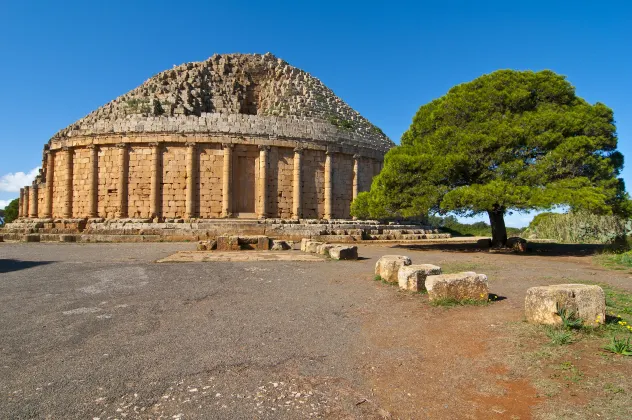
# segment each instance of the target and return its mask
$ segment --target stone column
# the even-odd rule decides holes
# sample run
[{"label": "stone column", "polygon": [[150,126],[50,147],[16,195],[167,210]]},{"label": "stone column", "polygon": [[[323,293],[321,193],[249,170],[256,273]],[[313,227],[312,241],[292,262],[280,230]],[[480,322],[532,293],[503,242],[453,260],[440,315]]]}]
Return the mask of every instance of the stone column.
[{"label": "stone column", "polygon": [[129,174],[128,165],[128,156],[129,152],[127,144],[122,143],[117,145],[119,149],[119,165],[118,200],[118,210],[116,216],[118,218],[126,218],[128,214],[128,172]]},{"label": "stone column", "polygon": [[230,144],[224,144],[223,147],[224,152],[223,169],[223,187],[222,192],[223,196],[222,209],[222,216],[227,218],[232,216],[232,195],[233,155],[233,151],[234,145]]},{"label": "stone column", "polygon": [[194,218],[196,205],[195,200],[196,195],[195,194],[196,176],[197,172],[195,154],[197,149],[195,143],[186,143],[187,151],[186,164],[187,178],[186,193],[185,216],[186,219]]},{"label": "stone column", "polygon": [[270,148],[269,146],[260,145],[259,148],[260,152],[259,163],[259,195],[260,199],[259,214],[259,218],[266,218],[268,213],[268,193],[267,182],[268,152]]},{"label": "stone column", "polygon": [[297,147],[294,150],[293,173],[293,212],[292,217],[297,220],[302,217],[302,179],[301,175],[302,171],[302,165],[301,160],[303,148]]},{"label": "stone column", "polygon": [[19,218],[23,217],[24,213],[24,188],[20,188],[19,196],[18,211],[18,218]]},{"label": "stone column", "polygon": [[354,161],[353,172],[353,186],[352,197],[354,201],[357,197],[359,192],[359,162],[361,157],[357,154],[353,156]]},{"label": "stone column", "polygon": [[148,144],[152,147],[152,167],[151,174],[150,197],[150,218],[160,218],[162,214],[161,201],[162,166],[161,168],[162,158],[162,150],[158,142]]},{"label": "stone column", "polygon": [[30,203],[29,217],[33,218],[37,218],[38,216],[38,187],[37,183],[33,183],[33,184],[30,189],[30,194],[29,205]]},{"label": "stone column", "polygon": [[98,217],[98,149],[96,145],[91,145],[87,147],[90,151],[90,169],[88,182],[89,184],[89,196],[88,217],[94,218]]},{"label": "stone column", "polygon": [[66,153],[65,170],[66,174],[65,191],[64,204],[62,218],[72,218],[73,214],[72,210],[73,202],[73,152],[72,148],[68,147],[64,147],[63,149]]},{"label": "stone column", "polygon": [[44,210],[43,214],[44,218],[52,218],[53,214],[52,210],[53,208],[53,193],[54,171],[54,153],[49,150],[46,152],[47,156],[46,181],[46,187],[44,205]]},{"label": "stone column", "polygon": [[22,211],[23,215],[21,215],[25,218],[29,218],[29,206],[30,188],[26,185],[23,189],[23,202]]},{"label": "stone column", "polygon": [[324,178],[325,186],[324,218],[328,220],[332,218],[333,184],[332,186],[333,159],[333,152],[327,151],[326,153],[325,170]]}]

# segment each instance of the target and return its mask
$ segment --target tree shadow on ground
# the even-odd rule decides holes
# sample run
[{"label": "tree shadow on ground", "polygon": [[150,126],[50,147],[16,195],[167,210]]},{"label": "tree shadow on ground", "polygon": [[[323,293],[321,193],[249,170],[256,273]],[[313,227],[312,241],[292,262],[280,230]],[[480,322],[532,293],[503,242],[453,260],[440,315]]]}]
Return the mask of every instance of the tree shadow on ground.
[{"label": "tree shadow on ground", "polygon": [[450,252],[473,253],[506,254],[522,256],[526,257],[533,256],[549,256],[553,257],[566,256],[589,256],[599,254],[611,248],[610,246],[601,244],[569,244],[547,243],[534,243],[528,242],[527,251],[522,253],[513,251],[509,249],[501,249],[499,250],[479,247],[477,244],[451,244],[447,243],[439,244],[404,244],[394,245],[393,248],[398,248],[421,251],[437,251]]},{"label": "tree shadow on ground", "polygon": [[5,273],[22,270],[34,267],[41,265],[45,265],[53,263],[55,261],[25,261],[13,259],[0,259],[0,273]]}]

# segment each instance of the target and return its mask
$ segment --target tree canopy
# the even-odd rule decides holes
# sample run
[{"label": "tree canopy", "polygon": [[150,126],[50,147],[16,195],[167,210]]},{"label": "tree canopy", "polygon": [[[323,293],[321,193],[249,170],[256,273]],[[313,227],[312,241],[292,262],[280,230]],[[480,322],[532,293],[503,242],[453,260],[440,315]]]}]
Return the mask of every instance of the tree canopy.
[{"label": "tree canopy", "polygon": [[14,199],[5,207],[4,212],[4,221],[5,223],[9,223],[18,218],[18,209],[19,201],[18,199]]},{"label": "tree canopy", "polygon": [[602,103],[591,104],[576,96],[574,87],[562,76],[550,71],[524,71],[500,70],[454,87],[444,96],[420,107],[409,129],[402,135],[401,145],[390,150],[386,155],[384,169],[374,180],[370,192],[359,195],[352,207],[352,213],[359,217],[402,217],[451,212],[465,217],[483,213],[489,214],[494,243],[500,245],[506,241],[506,231],[503,218],[506,212],[545,209],[560,205],[567,205],[573,210],[581,209],[600,214],[629,215],[632,209],[622,179],[618,177],[623,166],[623,155],[617,151],[617,139],[612,110]]}]

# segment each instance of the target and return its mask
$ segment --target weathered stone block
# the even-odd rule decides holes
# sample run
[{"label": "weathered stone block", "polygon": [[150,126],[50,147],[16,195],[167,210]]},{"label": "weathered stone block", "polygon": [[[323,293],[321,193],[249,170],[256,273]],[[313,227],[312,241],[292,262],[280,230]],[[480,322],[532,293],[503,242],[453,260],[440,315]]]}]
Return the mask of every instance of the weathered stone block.
[{"label": "weathered stone block", "polygon": [[59,241],[62,242],[76,242],[76,236],[74,235],[63,234],[59,236]]},{"label": "weathered stone block", "polygon": [[483,238],[485,239],[479,239],[477,242],[477,246],[481,248],[489,248],[492,246],[492,242],[491,239],[487,238]]},{"label": "weathered stone block", "polygon": [[271,250],[275,251],[288,250],[292,249],[292,248],[288,243],[287,241],[281,240],[273,240]]},{"label": "weathered stone block", "polygon": [[398,281],[400,289],[417,292],[426,290],[425,285],[426,278],[431,275],[441,275],[441,269],[439,266],[428,264],[416,264],[414,265],[402,266],[398,271]]},{"label": "weathered stone block", "polygon": [[576,317],[581,319],[586,326],[597,326],[605,323],[605,295],[602,288],[595,285],[573,284],[559,284],[557,285],[534,287],[528,289],[525,301],[525,313],[528,322],[537,324],[558,325],[563,322],[559,314],[559,309],[565,309],[568,313],[572,312]]},{"label": "weathered stone block", "polygon": [[329,256],[329,251],[337,245],[331,244],[322,244],[317,247],[317,253],[323,255]]},{"label": "weathered stone block", "polygon": [[357,246],[333,246],[329,251],[329,255],[331,259],[338,260],[357,260],[358,256]]},{"label": "weathered stone block", "polygon": [[375,274],[380,276],[383,280],[392,283],[398,283],[398,272],[401,267],[411,265],[412,263],[409,257],[405,256],[395,255],[385,255],[380,258],[377,262],[375,268]]},{"label": "weathered stone block", "polygon": [[217,251],[235,251],[240,250],[239,239],[237,236],[218,236],[217,239]]},{"label": "weathered stone block", "polygon": [[526,252],[527,248],[527,242],[525,239],[518,237],[511,237],[507,239],[507,241],[506,246],[516,251],[521,252]]},{"label": "weathered stone block", "polygon": [[487,301],[489,292],[487,275],[482,274],[477,274],[473,272],[462,272],[454,274],[431,275],[426,278],[425,284],[429,297],[431,301],[442,299],[450,299],[458,301],[467,300],[474,300]]},{"label": "weathered stone block", "polygon": [[312,253],[317,253],[318,251],[318,247],[323,244],[322,242],[314,241],[308,241],[305,246],[305,252]]}]

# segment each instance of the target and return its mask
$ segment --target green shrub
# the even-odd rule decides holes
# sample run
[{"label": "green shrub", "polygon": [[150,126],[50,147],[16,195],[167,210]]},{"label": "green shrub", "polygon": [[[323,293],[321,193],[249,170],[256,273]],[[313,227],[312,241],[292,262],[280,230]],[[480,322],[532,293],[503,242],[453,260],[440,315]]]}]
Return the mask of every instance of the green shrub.
[{"label": "green shrub", "polygon": [[573,342],[573,332],[562,329],[551,327],[547,327],[545,331],[547,335],[551,340],[551,344],[558,345],[564,345],[569,344]]},{"label": "green shrub", "polygon": [[619,339],[615,336],[612,336],[611,342],[603,348],[613,353],[619,354],[627,356],[632,356],[632,346],[630,343],[630,338],[624,339]]},{"label": "green shrub", "polygon": [[351,202],[351,208],[350,212],[353,217],[356,217],[361,220],[365,220],[370,218],[369,205],[369,192],[360,192],[355,199]]},{"label": "green shrub", "polygon": [[564,243],[607,244],[613,243],[625,237],[632,227],[632,223],[616,216],[602,215],[597,215],[585,212],[570,212],[565,214],[549,213],[543,213],[536,216],[525,231],[525,236],[532,239],[550,239]]}]

